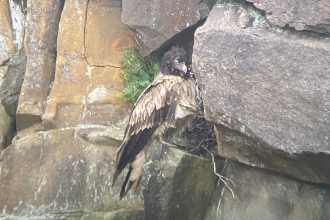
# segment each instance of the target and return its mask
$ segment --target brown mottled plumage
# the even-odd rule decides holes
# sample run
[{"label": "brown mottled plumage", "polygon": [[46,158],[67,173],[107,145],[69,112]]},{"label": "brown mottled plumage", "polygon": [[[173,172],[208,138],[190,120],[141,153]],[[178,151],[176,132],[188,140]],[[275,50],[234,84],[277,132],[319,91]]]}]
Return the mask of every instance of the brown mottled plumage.
[{"label": "brown mottled plumage", "polygon": [[125,133],[123,142],[117,151],[116,170],[114,175],[113,184],[114,184],[118,176],[125,167],[129,164],[129,170],[125,178],[120,194],[120,198],[124,197],[135,182],[140,180],[143,166],[148,156],[149,146],[158,141],[163,141],[163,135],[167,128],[182,126],[182,119],[192,115],[197,111],[197,103],[196,98],[197,94],[195,81],[192,76],[188,73],[186,64],[187,60],[186,53],[181,47],[172,47],[164,56],[162,60],[162,73],[159,74],[152,84],[149,85],[140,96],[133,107]]}]

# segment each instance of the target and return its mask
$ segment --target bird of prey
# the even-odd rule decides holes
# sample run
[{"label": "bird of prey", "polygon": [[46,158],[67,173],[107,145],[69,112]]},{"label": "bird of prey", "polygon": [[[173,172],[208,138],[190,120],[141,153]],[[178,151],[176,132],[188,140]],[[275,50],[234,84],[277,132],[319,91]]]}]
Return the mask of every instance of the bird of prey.
[{"label": "bird of prey", "polygon": [[185,119],[193,116],[198,109],[198,102],[197,98],[198,92],[194,77],[187,68],[187,58],[185,50],[179,46],[175,46],[165,53],[162,59],[162,63],[161,72],[151,84],[145,89],[136,102],[132,110],[125,132],[123,141],[116,153],[116,168],[113,180],[113,186],[118,176],[127,165],[129,165],[129,169],[122,186],[120,194],[120,199],[125,196],[135,182],[138,184],[141,177],[143,166],[148,157],[149,147],[157,142],[166,143],[164,140],[164,134],[168,128],[181,128],[185,123]]}]

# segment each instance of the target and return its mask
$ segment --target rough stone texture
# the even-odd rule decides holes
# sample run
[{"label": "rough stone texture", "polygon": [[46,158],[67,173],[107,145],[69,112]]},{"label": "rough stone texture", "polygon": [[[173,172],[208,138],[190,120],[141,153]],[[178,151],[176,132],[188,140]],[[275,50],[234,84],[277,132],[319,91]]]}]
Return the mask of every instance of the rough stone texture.
[{"label": "rough stone texture", "polygon": [[265,11],[267,19],[273,24],[283,27],[287,25],[299,31],[307,30],[311,30],[317,32],[323,33],[330,34],[330,1],[326,0],[307,0],[303,1],[299,0],[246,0],[253,3],[256,7]]},{"label": "rough stone texture", "polygon": [[[330,143],[329,139],[330,107],[330,78],[328,73],[330,69],[330,55],[329,40],[313,35],[303,35],[287,31],[283,33],[276,29],[264,29],[269,26],[260,13],[247,4],[220,3],[214,7],[205,24],[196,31],[193,59],[194,70],[202,88],[206,119],[218,124],[218,129],[219,154],[225,157],[234,158],[240,161],[251,165],[275,170],[293,175],[301,179],[316,182],[330,184],[330,168],[329,163]],[[221,131],[223,126],[232,129],[227,132]]]},{"label": "rough stone texture", "polygon": [[86,51],[85,52],[86,59],[89,65],[96,66],[100,66],[121,67],[121,52],[127,47],[135,47],[134,35],[121,21],[121,0],[113,0],[111,1],[90,1],[88,7],[87,16],[85,46]]},{"label": "rough stone texture", "polygon": [[174,36],[183,30],[195,24],[202,19],[207,17],[210,11],[208,5],[204,1],[194,0],[181,0],[174,2],[163,1],[145,0],[136,1],[124,0],[122,2],[123,6],[122,21],[130,27],[134,32],[139,45],[140,51],[142,55],[147,55],[165,43]]},{"label": "rough stone texture", "polygon": [[19,131],[32,125],[41,122],[41,118],[54,75],[56,58],[56,45],[58,29],[58,25],[64,0],[48,1],[41,0],[39,1],[28,1],[27,8],[29,13],[27,14],[25,31],[26,35],[24,42],[27,58],[26,71],[19,100],[17,112],[17,130]]},{"label": "rough stone texture", "polygon": [[227,168],[222,174],[234,181],[236,187],[232,186],[235,198],[233,198],[231,192],[224,187],[223,183],[217,185],[214,194],[204,218],[206,220],[222,219],[231,220],[252,220],[256,219],[275,220],[290,220],[313,219],[321,220],[324,219],[330,219],[330,187],[313,184],[305,183],[292,178],[279,175],[273,172],[263,170],[250,167],[237,163],[230,163]]}]

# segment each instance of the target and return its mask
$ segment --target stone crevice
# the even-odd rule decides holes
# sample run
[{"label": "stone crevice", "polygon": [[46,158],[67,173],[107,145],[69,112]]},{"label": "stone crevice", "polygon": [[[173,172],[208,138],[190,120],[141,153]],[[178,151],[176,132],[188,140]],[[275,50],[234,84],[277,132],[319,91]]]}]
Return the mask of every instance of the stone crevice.
[{"label": "stone crevice", "polygon": [[86,61],[88,66],[92,66],[94,65],[90,65],[90,64],[86,56],[86,37],[87,27],[88,11],[89,4],[90,0],[87,0],[85,13],[84,28],[83,44],[84,48],[83,54],[84,58]]},{"label": "stone crevice", "polygon": [[[112,65],[104,65],[92,64],[88,64],[89,68],[90,67],[108,67],[117,69],[121,69],[121,67]],[[87,58],[86,59],[87,63],[88,63]]]}]

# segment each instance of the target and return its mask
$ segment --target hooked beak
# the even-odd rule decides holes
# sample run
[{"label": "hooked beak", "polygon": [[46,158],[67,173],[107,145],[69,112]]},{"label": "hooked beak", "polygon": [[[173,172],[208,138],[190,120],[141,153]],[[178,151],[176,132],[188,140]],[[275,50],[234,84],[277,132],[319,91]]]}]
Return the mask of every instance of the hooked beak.
[{"label": "hooked beak", "polygon": [[182,62],[181,67],[181,71],[184,72],[185,75],[187,72],[187,67],[184,62],[183,64]]}]

